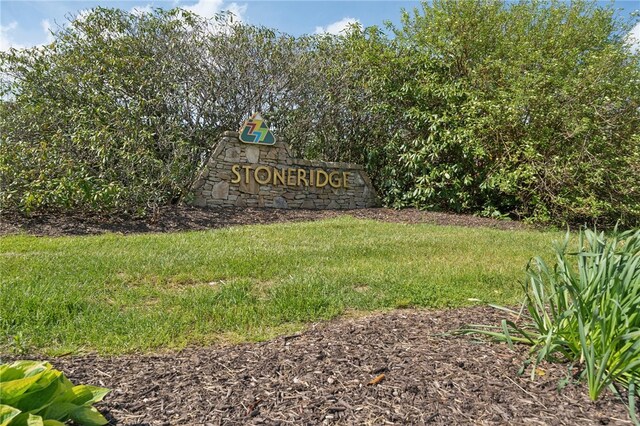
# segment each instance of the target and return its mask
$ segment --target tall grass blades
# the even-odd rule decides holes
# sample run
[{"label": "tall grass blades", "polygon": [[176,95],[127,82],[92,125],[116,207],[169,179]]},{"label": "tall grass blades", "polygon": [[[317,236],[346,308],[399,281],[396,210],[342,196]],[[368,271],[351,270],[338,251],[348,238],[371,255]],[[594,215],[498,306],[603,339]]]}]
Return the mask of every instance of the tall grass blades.
[{"label": "tall grass blades", "polygon": [[640,379],[640,231],[629,231],[607,238],[604,233],[585,230],[579,234],[577,252],[569,252],[569,234],[561,243],[556,245],[556,264],[552,273],[541,258],[535,258],[527,269],[526,307],[534,322],[534,326],[540,335],[534,347],[538,352],[537,362],[557,352],[572,360],[577,360],[582,368],[582,376],[586,379],[591,399],[596,400],[604,388],[614,383],[620,383],[628,388],[630,383]]},{"label": "tall grass blades", "polygon": [[[528,263],[524,285],[526,295],[521,313],[526,318],[523,326],[505,320],[501,327],[488,327],[478,326],[474,331],[490,335],[508,343],[518,342],[532,345],[531,353],[535,366],[543,360],[575,362],[580,369],[580,377],[587,382],[590,399],[596,400],[604,389],[609,386],[616,392],[615,386],[622,385],[629,391],[630,415],[635,418],[634,395],[636,386],[640,381],[640,230],[621,232],[609,236],[589,230],[579,232],[577,251],[570,251],[570,236],[568,232],[563,241],[554,243],[556,263],[551,269],[540,256],[534,258]],[[507,308],[498,308],[515,313]]]}]

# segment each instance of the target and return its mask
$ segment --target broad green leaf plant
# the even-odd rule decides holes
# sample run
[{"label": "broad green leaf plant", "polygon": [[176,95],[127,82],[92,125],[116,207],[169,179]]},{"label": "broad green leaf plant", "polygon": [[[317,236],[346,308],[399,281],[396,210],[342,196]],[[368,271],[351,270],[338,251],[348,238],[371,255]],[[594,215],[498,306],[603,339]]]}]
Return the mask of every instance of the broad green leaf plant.
[{"label": "broad green leaf plant", "polygon": [[91,405],[102,400],[110,389],[86,385],[73,385],[62,372],[52,368],[48,362],[32,361],[23,360],[0,365],[0,426],[63,426],[66,421],[70,420],[79,425],[94,426],[104,425],[109,422]]},{"label": "broad green leaf plant", "polygon": [[617,395],[619,385],[627,389],[630,414],[633,421],[638,424],[635,408],[636,387],[640,382],[640,230],[631,230],[610,236],[585,229],[579,233],[577,251],[570,251],[570,236],[568,232],[563,242],[555,244],[556,263],[552,269],[540,256],[535,258],[528,264],[525,285],[526,295],[521,313],[504,307],[494,306],[524,319],[523,324],[503,319],[501,327],[473,326],[474,330],[494,337],[509,344],[520,343],[531,345],[532,360],[535,367],[543,360],[574,362],[579,368],[579,376],[586,381],[590,398],[595,401],[607,386]]}]

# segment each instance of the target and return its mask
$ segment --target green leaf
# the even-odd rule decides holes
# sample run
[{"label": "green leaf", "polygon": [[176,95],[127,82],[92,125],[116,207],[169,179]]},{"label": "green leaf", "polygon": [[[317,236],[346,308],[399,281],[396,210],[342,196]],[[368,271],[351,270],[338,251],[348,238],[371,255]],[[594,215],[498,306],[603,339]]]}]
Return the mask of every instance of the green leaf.
[{"label": "green leaf", "polygon": [[10,422],[10,421],[21,413],[21,411],[12,407],[5,405],[0,405],[0,426],[7,426]]},{"label": "green leaf", "polygon": [[63,374],[59,371],[45,371],[41,379],[28,391],[23,394],[13,405],[23,411],[38,412],[42,410],[52,403],[58,396],[62,392],[64,392],[64,387],[60,379]]},{"label": "green leaf", "polygon": [[105,388],[88,385],[79,385],[72,388],[73,393],[76,396],[71,402],[77,405],[88,405],[102,400],[111,390]]},{"label": "green leaf", "polygon": [[0,383],[18,379],[22,378],[25,376],[23,371],[17,368],[11,366],[7,364],[3,364],[0,368]]},{"label": "green leaf", "polygon": [[637,415],[636,408],[636,385],[633,380],[629,383],[628,392],[628,409],[630,417],[632,421],[636,425],[640,425],[640,420]]},{"label": "green leaf", "polygon": [[107,424],[109,422],[93,407],[82,406],[70,413],[70,418],[75,422],[82,425],[87,426],[99,426]]},{"label": "green leaf", "polygon": [[58,403],[54,403],[47,407],[43,414],[45,418],[49,419],[60,420],[65,420],[69,417],[70,413],[78,408],[78,405],[68,402],[60,402]]},{"label": "green leaf", "polygon": [[37,415],[34,415],[30,413],[27,419],[27,426],[44,426],[42,417]]},{"label": "green leaf", "polygon": [[46,370],[50,370],[51,366],[48,362],[25,360],[20,360],[8,365],[4,364],[0,369],[0,381],[4,382],[5,381],[14,380],[20,378],[28,377]]},{"label": "green leaf", "polygon": [[41,416],[35,415],[28,413],[23,412],[17,416],[11,421],[10,426],[42,426],[43,420]]},{"label": "green leaf", "polygon": [[[5,364],[0,365],[1,370],[5,377],[10,377],[14,379],[0,383],[4,405],[0,405],[2,422],[0,426],[32,426],[59,425],[73,416],[77,424],[98,425],[106,424],[106,420],[95,409],[90,406],[93,402],[100,401],[110,390],[93,386],[80,385],[75,386],[66,378],[62,372],[51,368],[50,364],[41,362],[29,361],[20,361],[9,366]],[[45,418],[48,422],[44,423]]]},{"label": "green leaf", "polygon": [[44,372],[36,374],[36,375],[19,379],[3,382],[0,388],[0,403],[15,403],[20,397],[24,393],[34,384],[40,379]]}]

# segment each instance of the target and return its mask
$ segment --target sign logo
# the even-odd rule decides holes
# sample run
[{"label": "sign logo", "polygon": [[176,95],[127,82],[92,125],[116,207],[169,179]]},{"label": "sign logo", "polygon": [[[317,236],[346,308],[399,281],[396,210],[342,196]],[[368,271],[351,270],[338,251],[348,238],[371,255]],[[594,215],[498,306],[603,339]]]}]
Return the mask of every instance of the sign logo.
[{"label": "sign logo", "polygon": [[275,138],[266,123],[262,118],[259,113],[254,113],[243,125],[240,130],[240,134],[239,138],[241,142],[250,144],[273,145],[275,144]]}]

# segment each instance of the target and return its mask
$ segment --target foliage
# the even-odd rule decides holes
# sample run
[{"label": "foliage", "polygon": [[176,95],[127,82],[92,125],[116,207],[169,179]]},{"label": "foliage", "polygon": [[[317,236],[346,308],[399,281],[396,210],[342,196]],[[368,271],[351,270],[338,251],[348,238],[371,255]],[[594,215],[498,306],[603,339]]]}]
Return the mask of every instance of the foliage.
[{"label": "foliage", "polygon": [[640,219],[640,195],[637,176],[640,165],[640,55],[631,53],[625,42],[626,26],[616,20],[613,10],[582,1],[570,2],[523,1],[518,3],[437,1],[423,3],[420,11],[405,12],[401,27],[394,28],[395,38],[391,43],[399,54],[383,82],[386,86],[383,101],[391,113],[403,119],[393,141],[398,153],[398,163],[390,166],[387,203],[397,206],[414,205],[423,208],[534,218],[541,221],[580,223],[585,221],[612,224],[621,219],[630,227]]},{"label": "foliage", "polygon": [[[510,321],[503,321],[502,327],[495,331],[485,328],[481,331],[510,343],[519,342],[532,345],[531,352],[534,356],[534,364],[538,365],[543,359],[554,360],[565,359],[577,363],[581,369],[580,377],[586,379],[591,399],[595,400],[606,387],[619,382],[632,392],[640,381],[640,231],[627,231],[608,238],[602,233],[586,230],[579,234],[578,248],[576,252],[569,251],[569,233],[562,243],[555,244],[556,264],[551,270],[541,258],[537,257],[528,265],[525,285],[526,297],[523,305],[528,313],[525,326],[521,327]],[[634,402],[633,391],[629,401]]]},{"label": "foliage", "polygon": [[376,27],[353,27],[338,35],[289,36],[270,29],[236,22],[225,13],[210,21],[179,9],[140,13],[98,8],[55,31],[52,45],[0,53],[3,82],[0,105],[0,211],[92,211],[143,214],[186,199],[196,175],[222,131],[237,128],[250,113],[260,110],[280,139],[287,141],[298,155],[314,159],[356,162],[365,166],[386,205],[532,219],[541,222],[612,225],[619,221],[629,228],[640,223],[640,52],[632,52],[625,36],[633,22],[620,23],[613,9],[585,0],[571,2],[524,0],[517,3],[498,0],[483,2],[435,0],[405,15],[390,37]]},{"label": "foliage", "polygon": [[[307,47],[306,42],[268,28],[237,23],[228,25],[224,23],[218,30],[206,31],[204,48],[198,54],[204,63],[197,75],[191,77],[203,84],[203,90],[197,96],[209,98],[209,111],[216,116],[216,126],[221,130],[237,130],[242,122],[253,112],[260,111],[269,123],[279,128],[283,128],[288,112],[297,107],[301,100],[306,82],[301,78],[305,65],[303,54]],[[209,145],[213,145],[215,141],[208,140]]]},{"label": "foliage", "polygon": [[37,426],[62,426],[66,421],[71,420],[76,424],[90,426],[107,424],[107,421],[91,404],[101,401],[110,390],[94,386],[82,385],[74,386],[63,373],[53,368],[48,362],[30,361],[17,361],[10,364],[0,364],[0,426],[18,426],[22,425]]},{"label": "foliage", "polygon": [[0,120],[3,138],[0,148],[0,177],[3,188],[0,201],[3,209],[17,208],[26,212],[49,209],[76,210],[114,210],[137,213],[179,198],[182,190],[192,178],[202,152],[216,132],[209,116],[197,105],[192,105],[190,91],[197,89],[190,79],[196,65],[192,60],[202,42],[200,29],[207,23],[197,17],[178,11],[136,15],[117,10],[99,8],[56,33],[55,42],[40,49],[15,50],[3,55],[4,72],[12,78],[8,93],[12,95]]},{"label": "foliage", "polygon": [[373,157],[383,152],[386,142],[385,117],[374,109],[376,88],[366,82],[375,76],[376,69],[372,61],[381,62],[391,53],[383,41],[384,35],[374,27],[365,30],[358,26],[353,26],[341,34],[309,36],[301,39],[307,46],[302,62],[306,65],[303,72],[305,89],[297,92],[301,95],[296,99],[295,110],[288,112],[289,119],[282,127],[282,131],[298,153],[310,158],[319,158],[329,161],[346,161],[374,165]]},{"label": "foliage", "polygon": [[293,39],[263,28],[235,24],[225,13],[209,21],[180,9],[165,11],[158,8],[151,13],[130,13],[115,9],[97,8],[54,33],[55,42],[47,46],[1,53],[5,100],[0,107],[0,209],[26,212],[50,210],[116,212],[143,214],[163,205],[179,202],[187,195],[199,169],[207,159],[221,131],[237,128],[244,116],[261,108],[269,119],[272,111],[290,109],[286,95],[293,83],[289,76],[297,67],[294,52],[297,46]]}]

